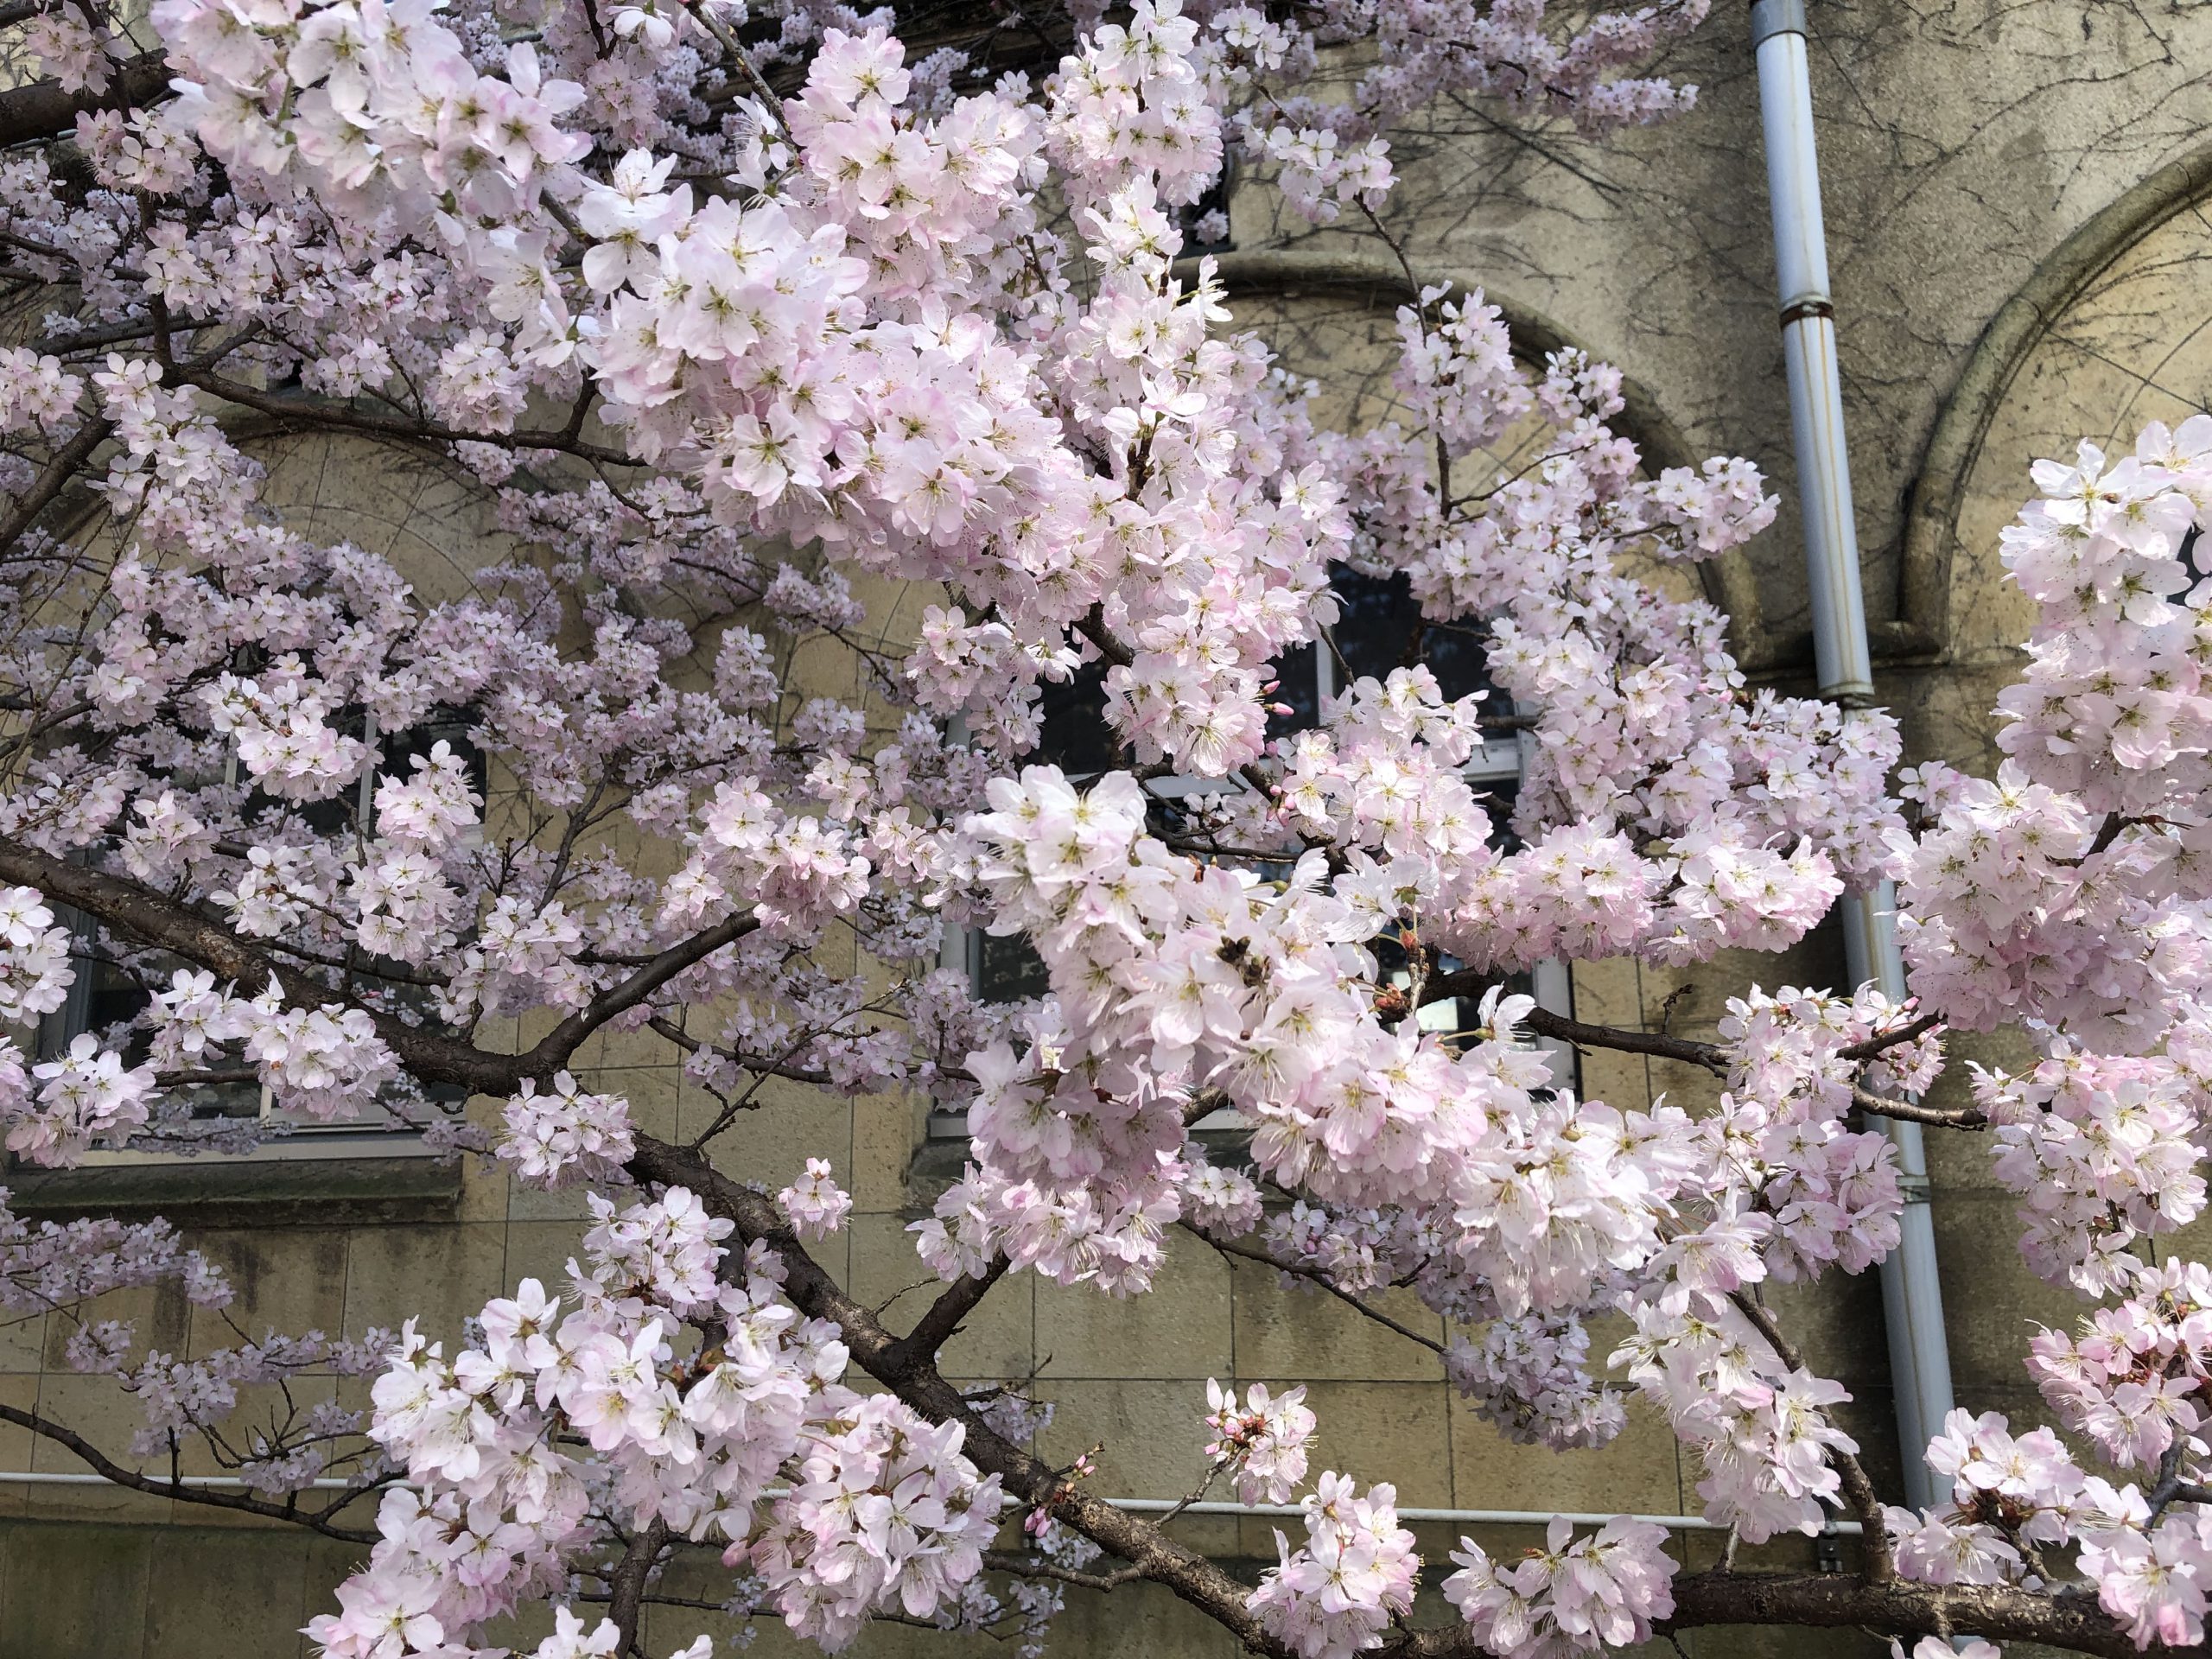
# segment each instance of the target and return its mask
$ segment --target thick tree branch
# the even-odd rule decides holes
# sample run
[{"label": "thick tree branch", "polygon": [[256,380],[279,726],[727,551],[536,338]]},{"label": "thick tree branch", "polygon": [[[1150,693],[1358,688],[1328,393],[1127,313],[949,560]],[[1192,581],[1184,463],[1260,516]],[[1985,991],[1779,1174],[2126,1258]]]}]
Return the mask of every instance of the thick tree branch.
[{"label": "thick tree branch", "polygon": [[105,92],[67,92],[54,79],[43,79],[0,92],[0,148],[71,133],[78,113],[107,108],[126,108],[149,102],[162,94],[168,86],[169,71],[164,54],[152,51],[127,60],[111,68],[109,85]]},{"label": "thick tree branch", "polygon": [[374,1542],[376,1533],[335,1526],[326,1518],[329,1511],[312,1513],[251,1494],[184,1484],[142,1474],[116,1463],[76,1432],[19,1408],[0,1403],[0,1421],[9,1422],[66,1448],[109,1483],[151,1496],[208,1507],[223,1509],[302,1526],[334,1539],[354,1543]]},{"label": "thick tree branch", "polygon": [[[1537,1007],[1528,1011],[1522,1022],[1535,1033],[1580,1046],[1644,1054],[1678,1060],[1715,1072],[1725,1072],[1727,1064],[1726,1052],[1721,1045],[1576,1020]],[[1421,990],[1421,1003],[1426,1005],[1479,993],[1496,982],[1496,975],[1470,969],[1432,976]]]},{"label": "thick tree branch", "polygon": [[[1673,1586],[1676,1612],[1656,1627],[1662,1635],[1723,1624],[1872,1630],[1906,1637],[1974,1635],[1999,1642],[2033,1642],[2114,1659],[2137,1659],[2138,1650],[2126,1631],[2104,1613],[2090,1593],[2040,1593],[2010,1586],[1927,1586],[1895,1579],[1876,1584],[1848,1574],[1786,1575],[1715,1571],[1677,1578]],[[1382,1650],[1392,1659],[1483,1659],[1484,1651],[1463,1625],[1413,1633]]]},{"label": "thick tree branch", "polygon": [[[1726,1052],[1720,1045],[1579,1021],[1539,1007],[1529,1009],[1522,1022],[1537,1034],[1580,1046],[1599,1047],[1673,1059],[1700,1066],[1718,1074],[1727,1070]],[[1438,1001],[1436,986],[1440,982],[1433,982],[1423,1001]],[[1444,980],[1459,979],[1461,975],[1442,976]]]},{"label": "thick tree branch", "polygon": [[1011,1264],[1003,1255],[995,1257],[982,1275],[965,1275],[947,1287],[893,1348],[900,1363],[917,1362],[934,1365],[938,1351],[956,1334],[962,1323],[1005,1274]]},{"label": "thick tree branch", "polygon": [[632,1539],[609,1578],[608,1616],[621,1635],[615,1653],[626,1656],[636,1647],[639,1621],[648,1579],[671,1536],[667,1524],[658,1517]]},{"label": "thick tree branch", "polygon": [[[288,964],[282,964],[186,906],[128,880],[0,836],[0,880],[34,887],[147,944],[166,950],[256,993],[275,979],[289,1001],[307,1007],[351,1000]],[[531,1049],[517,1055],[480,1050],[468,1042],[407,1023],[387,1012],[368,1009],[380,1035],[410,1071],[423,1083],[447,1084],[492,1096],[512,1094],[524,1079],[549,1082],[589,1036],[615,1017],[637,1006],[683,972],[754,929],[757,919],[747,913],[729,918],[663,952],[563,1021]]]},{"label": "thick tree branch", "polygon": [[0,520],[0,550],[12,547],[70,483],[79,470],[112,432],[111,423],[105,420],[89,420],[54,453],[4,520]]}]

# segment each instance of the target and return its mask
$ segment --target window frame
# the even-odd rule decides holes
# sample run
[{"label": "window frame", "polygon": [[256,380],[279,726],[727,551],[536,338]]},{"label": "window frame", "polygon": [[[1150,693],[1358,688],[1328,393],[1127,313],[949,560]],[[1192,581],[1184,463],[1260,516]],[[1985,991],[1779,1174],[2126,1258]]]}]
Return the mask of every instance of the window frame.
[{"label": "window frame", "polygon": [[[187,1166],[214,1159],[226,1165],[309,1161],[365,1161],[391,1159],[435,1159],[448,1155],[427,1143],[423,1128],[389,1120],[381,1128],[365,1119],[326,1122],[285,1117],[276,1107],[272,1089],[259,1083],[257,1122],[288,1122],[290,1128],[238,1154],[130,1147],[88,1149],[78,1161],[79,1166],[105,1168]],[[95,1032],[88,1006],[99,963],[91,957],[97,921],[73,907],[59,905],[56,917],[70,928],[75,976],[61,1008],[41,1017],[31,1034],[35,1060],[45,1061],[64,1052],[77,1036]],[[362,715],[362,738],[374,757],[354,787],[355,823],[372,823],[376,786],[397,766],[401,752],[388,747],[372,709]],[[471,710],[456,709],[428,715],[401,735],[410,737],[429,729],[430,743],[454,741],[449,728],[467,724]],[[470,741],[467,760],[477,792],[488,799],[489,758]],[[224,782],[236,785],[238,759],[234,744],[226,758]],[[12,1172],[36,1169],[10,1153],[5,1163]],[[473,834],[480,844],[481,829]]]},{"label": "window frame", "polygon": [[[1485,734],[1460,772],[1470,784],[1517,782],[1525,778],[1535,744],[1531,734],[1524,730],[1497,735]],[[939,966],[961,972],[971,995],[980,995],[985,930],[948,925],[940,950]],[[1530,969],[1531,991],[1539,1007],[1560,1017],[1573,1018],[1573,964],[1564,958],[1546,958]],[[1310,656],[1314,675],[1314,708],[1318,710],[1338,693],[1338,654],[1331,640],[1317,640]],[[1560,1086],[1580,1090],[1579,1058],[1572,1045],[1558,1039],[1536,1038]],[[1223,780],[1175,774],[1147,781],[1147,791],[1170,799],[1186,795],[1220,791]],[[927,1138],[933,1142],[968,1139],[966,1112],[932,1108],[928,1115]],[[1208,1114],[1190,1127],[1198,1131],[1242,1131],[1250,1127],[1234,1109],[1222,1109]],[[1425,1008],[1414,1016],[1427,1029],[1455,1029],[1452,1001],[1431,1005],[1440,1012],[1433,1020]],[[965,736],[957,716],[951,734],[956,741]],[[1099,774],[1074,774],[1078,783]]]}]

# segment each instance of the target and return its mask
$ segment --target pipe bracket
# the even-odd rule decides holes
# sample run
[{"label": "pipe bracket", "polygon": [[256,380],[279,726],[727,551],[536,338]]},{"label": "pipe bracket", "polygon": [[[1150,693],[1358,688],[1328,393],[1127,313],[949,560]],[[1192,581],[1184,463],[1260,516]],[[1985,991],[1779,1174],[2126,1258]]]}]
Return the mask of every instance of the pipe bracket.
[{"label": "pipe bracket", "polygon": [[1825,296],[1808,296],[1796,299],[1783,307],[1779,314],[1780,325],[1785,328],[1797,322],[1823,318],[1833,319],[1835,314],[1833,302]]},{"label": "pipe bracket", "polygon": [[1809,32],[1803,0],[1754,0],[1751,9],[1751,33],[1754,49],[1775,35],[1791,34],[1806,36]]}]

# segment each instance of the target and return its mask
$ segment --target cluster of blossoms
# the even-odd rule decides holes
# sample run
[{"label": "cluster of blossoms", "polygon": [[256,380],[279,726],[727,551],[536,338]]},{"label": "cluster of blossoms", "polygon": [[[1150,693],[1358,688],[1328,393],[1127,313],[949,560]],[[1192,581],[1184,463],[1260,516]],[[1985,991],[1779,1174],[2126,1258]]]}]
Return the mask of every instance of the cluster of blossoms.
[{"label": "cluster of blossoms", "polygon": [[1783,1282],[1816,1277],[1831,1263],[1857,1274],[1885,1257],[1897,1244],[1904,1199],[1890,1143],[1880,1133],[1846,1128],[1859,1077],[1872,1088],[1916,1096],[1932,1082],[1942,1062],[1934,1032],[1885,1047],[1872,1065],[1863,1066],[1846,1051],[1879,1042],[1904,1027],[1910,1014],[1868,986],[1849,999],[1784,988],[1772,995],[1758,991],[1730,1001],[1719,1031],[1731,1061],[1726,1089],[1713,1116],[1701,1128],[1721,1162],[1741,1173],[1745,1197],[1758,1206],[1760,1243],[1768,1272]]},{"label": "cluster of blossoms", "polygon": [[1900,841],[1906,944],[1917,985],[1959,1024],[1982,1027],[2025,1014],[2101,1051],[2152,1052],[2181,1010],[2202,1001],[2206,983],[2203,906],[2212,893],[2198,868],[2212,709],[2198,686],[2212,639],[2212,594],[2192,586],[2183,547],[2212,497],[2212,417],[2195,416],[2175,432],[2153,423],[2117,466],[2087,444],[2073,466],[2039,461],[2034,477],[2043,494],[2004,535],[2005,569],[2038,607],[2024,679],[2001,696],[2003,765],[1994,783],[1967,779],[1942,767],[1922,767],[1911,789],[1931,823],[1919,837]]},{"label": "cluster of blossoms", "polygon": [[[2018,1195],[2026,1228],[2021,1248],[2028,1264],[2044,1277],[2094,1294],[2126,1290],[2147,1269],[2131,1248],[2139,1238],[2168,1234],[2190,1224],[2205,1209],[2206,1183],[2197,1166],[2203,1155],[2202,1092],[2187,1062],[2173,1057],[2108,1056],[2080,1052],[2062,1038],[2050,1044],[2049,1054],[2023,1076],[1974,1069],[1975,1102],[1997,1129],[1993,1171],[2003,1185]],[[2200,1026],[2194,1042],[2174,1046],[2191,1056],[2212,1057]]]},{"label": "cluster of blossoms", "polygon": [[1624,1404],[1618,1390],[1600,1385],[1589,1367],[1590,1335],[1580,1318],[1566,1316],[1495,1319],[1485,1327],[1479,1344],[1455,1336],[1444,1354],[1447,1377],[1479,1414],[1512,1441],[1563,1450],[1607,1446],[1626,1427]]},{"label": "cluster of blossoms", "polygon": [[35,1166],[74,1164],[94,1142],[120,1146],[147,1120],[156,1079],[150,1067],[126,1067],[121,1055],[103,1047],[94,1034],[81,1033],[72,1039],[66,1052],[29,1069],[35,1090],[26,1085],[24,1071],[12,1050],[0,1052],[0,1118],[8,1123],[6,1147]]},{"label": "cluster of blossoms", "polygon": [[2062,1425],[2089,1440],[2107,1459],[2120,1468],[2155,1467],[2181,1442],[2192,1455],[2203,1456],[2195,1436],[2205,1420],[2204,1393],[2212,1377],[2212,1270],[2198,1263],[2175,1259],[2133,1276],[2122,1300],[2090,1315],[2076,1337],[2045,1328],[2031,1341],[2028,1369]]},{"label": "cluster of blossoms", "polygon": [[1502,1659],[1518,1659],[1639,1643],[1650,1639],[1652,1622],[1673,1612],[1673,1562],[1662,1550],[1665,1533],[1655,1525],[1621,1516],[1590,1535],[1576,1537],[1568,1521],[1553,1520],[1544,1546],[1510,1565],[1495,1562],[1476,1542],[1464,1537],[1452,1558],[1461,1568],[1445,1581],[1444,1592],[1486,1650]]},{"label": "cluster of blossoms", "polygon": [[832,1179],[832,1164],[826,1159],[809,1158],[804,1175],[778,1194],[778,1202],[800,1236],[808,1238],[826,1237],[841,1228],[852,1208],[852,1199]]},{"label": "cluster of blossoms", "polygon": [[[389,1332],[372,1330],[359,1339],[333,1339],[315,1330],[295,1336],[272,1332],[262,1339],[218,1347],[185,1360],[155,1350],[131,1362],[134,1332],[129,1326],[105,1322],[80,1327],[67,1344],[67,1357],[74,1370],[112,1375],[140,1406],[144,1420],[130,1443],[134,1457],[164,1459],[196,1438],[216,1450],[248,1490],[271,1494],[297,1493],[349,1461],[353,1476],[365,1479],[360,1464],[374,1468],[374,1458],[358,1459],[365,1414],[333,1400],[295,1401],[289,1389],[296,1378],[365,1376],[383,1370],[391,1346]],[[281,1419],[233,1424],[249,1389],[276,1395],[286,1402]]]},{"label": "cluster of blossoms", "polygon": [[63,1223],[25,1221],[6,1207],[4,1190],[0,1190],[0,1309],[16,1316],[71,1309],[111,1291],[175,1281],[190,1304],[219,1309],[231,1300],[232,1290],[219,1269],[197,1249],[188,1249],[168,1222],[122,1223],[111,1218],[88,1217]]},{"label": "cluster of blossoms", "polygon": [[1216,1437],[1205,1447],[1216,1469],[1233,1474],[1241,1502],[1286,1503],[1305,1480],[1307,1466],[1306,1444],[1317,1425],[1316,1416],[1304,1403],[1306,1389],[1299,1385],[1275,1395],[1262,1383],[1251,1384],[1241,1406],[1234,1391],[1209,1378],[1207,1394],[1211,1411],[1205,1421]]},{"label": "cluster of blossoms", "polygon": [[1278,1530],[1279,1565],[1268,1570],[1249,1605],[1268,1634],[1306,1659],[1343,1659],[1378,1645],[1391,1620],[1410,1611],[1420,1562],[1413,1535],[1397,1522],[1395,1487],[1379,1483],[1361,1496],[1352,1478],[1332,1471],[1323,1474],[1303,1504],[1306,1541],[1294,1550]]},{"label": "cluster of blossoms", "polygon": [[530,1185],[547,1189],[582,1183],[601,1184],[624,1180],[623,1166],[636,1151],[626,1103],[621,1097],[583,1090],[568,1071],[557,1072],[550,1089],[541,1095],[529,1080],[503,1109],[505,1132],[495,1146],[498,1157],[512,1165],[517,1179]]},{"label": "cluster of blossoms", "polygon": [[[2050,1573],[2044,1553],[2072,1545],[2105,1610],[2126,1628],[2138,1648],[2201,1644],[2212,1584],[2212,1532],[2204,1507],[2193,1503],[2170,1508],[2171,1491],[2163,1487],[2151,1493],[2084,1473],[2054,1433],[2044,1427],[2015,1436],[2002,1414],[1955,1410],[1929,1448],[1929,1466],[1952,1480],[1952,1501],[1923,1514],[1892,1509],[1884,1512],[1896,1545],[1897,1570],[1908,1579],[1938,1586],[2037,1585]],[[2193,1440],[2182,1468],[2194,1471],[2206,1448]],[[2146,1460],[2130,1454],[2114,1459],[2123,1466]]]},{"label": "cluster of blossoms", "polygon": [[[1614,1357],[1649,1398],[1663,1410],[1679,1439],[1699,1455],[1705,1472],[1697,1487],[1708,1516],[1731,1525],[1744,1540],[1756,1543],[1784,1531],[1817,1532],[1841,1492],[1834,1453],[1855,1453],[1857,1443],[1834,1422],[1829,1408],[1849,1397],[1840,1386],[1784,1361],[1744,1314],[1725,1299],[1677,1287],[1634,1307],[1635,1330]],[[1739,1261],[1756,1271],[1757,1258],[1747,1251]]]},{"label": "cluster of blossoms", "polygon": [[55,925],[54,913],[34,888],[13,887],[0,888],[0,1022],[18,1027],[61,1007],[74,976],[69,963],[69,931]]},{"label": "cluster of blossoms", "polygon": [[[310,1633],[336,1659],[431,1652],[563,1583],[570,1566],[602,1545],[610,1522],[628,1533],[658,1522],[681,1538],[727,1541],[730,1564],[748,1561],[768,1586],[767,1601],[796,1630],[834,1649],[849,1643],[878,1607],[926,1615],[976,1574],[1002,1506],[995,1478],[982,1478],[962,1453],[963,1428],[927,1423],[893,1395],[860,1395],[841,1383],[847,1357],[830,1325],[801,1318],[782,1296],[778,1259],[756,1246],[736,1274],[718,1274],[731,1224],[710,1217],[687,1191],[618,1209],[593,1195],[596,1218],[565,1298],[550,1297],[535,1280],[484,1308],[481,1338],[448,1359],[410,1325],[376,1383],[370,1433],[416,1485],[385,1497],[372,1562],[341,1592],[341,1613],[318,1618]],[[686,1321],[702,1319],[720,1333],[711,1345],[680,1356],[672,1340]],[[381,1647],[394,1609],[411,1610],[404,1647]],[[767,1488],[794,1459],[799,1477],[773,1498]],[[579,1440],[595,1454],[588,1465],[572,1449]]]}]

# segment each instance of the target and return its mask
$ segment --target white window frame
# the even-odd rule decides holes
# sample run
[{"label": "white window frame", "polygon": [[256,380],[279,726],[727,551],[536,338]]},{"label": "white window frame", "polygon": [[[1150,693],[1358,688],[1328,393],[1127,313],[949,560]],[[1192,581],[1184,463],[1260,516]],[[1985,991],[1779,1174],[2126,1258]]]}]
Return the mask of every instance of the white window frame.
[{"label": "white window frame", "polygon": [[[283,1116],[276,1106],[271,1089],[259,1085],[258,1122],[289,1121],[290,1131],[235,1154],[132,1148],[90,1150],[79,1160],[80,1166],[135,1166],[180,1165],[204,1158],[219,1158],[224,1164],[439,1157],[445,1155],[427,1144],[422,1128],[391,1122],[380,1128],[363,1119],[324,1123]],[[75,1037],[91,1030],[86,1005],[91,966],[81,967],[62,1009],[41,1018],[35,1036],[41,1059],[62,1051]],[[374,791],[382,771],[378,728],[372,710],[364,721],[363,739],[373,756],[357,785],[356,810],[359,822],[367,823],[374,809]],[[234,744],[226,759],[225,784],[237,783],[238,756]],[[89,942],[90,918],[73,935]],[[471,835],[480,843],[480,829]]]}]

